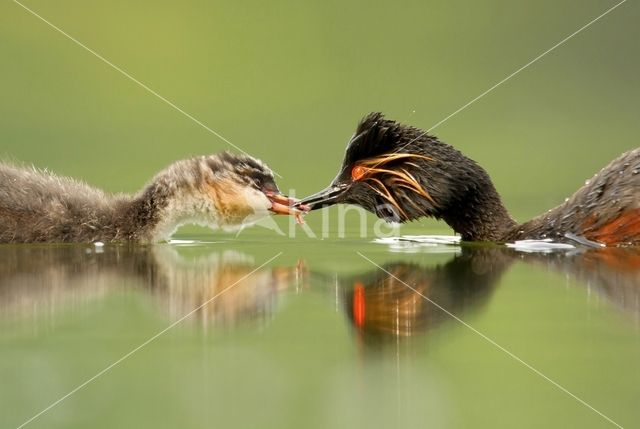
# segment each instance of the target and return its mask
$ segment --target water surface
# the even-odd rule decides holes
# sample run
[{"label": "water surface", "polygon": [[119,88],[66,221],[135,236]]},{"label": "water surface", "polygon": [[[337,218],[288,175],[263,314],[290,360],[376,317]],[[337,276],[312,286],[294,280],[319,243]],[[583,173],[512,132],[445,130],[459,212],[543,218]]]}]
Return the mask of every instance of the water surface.
[{"label": "water surface", "polygon": [[[0,245],[0,408],[0,426],[17,427],[122,357],[127,358],[27,425],[34,428],[105,427],[425,427],[616,427],[588,406],[623,426],[632,427],[640,418],[637,403],[640,381],[640,251],[627,249],[577,249],[544,253],[524,253],[507,247],[445,244],[393,246],[364,239],[320,240],[281,238],[255,228],[240,239],[227,236],[213,243],[209,237],[153,246],[35,245]],[[561,385],[570,395],[543,377]]]}]

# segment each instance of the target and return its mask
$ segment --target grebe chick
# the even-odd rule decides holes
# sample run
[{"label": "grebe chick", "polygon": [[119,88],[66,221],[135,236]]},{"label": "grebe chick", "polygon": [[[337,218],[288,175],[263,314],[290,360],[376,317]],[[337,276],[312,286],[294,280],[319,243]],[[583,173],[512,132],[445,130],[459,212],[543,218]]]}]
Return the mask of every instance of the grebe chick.
[{"label": "grebe chick", "polygon": [[486,171],[459,151],[417,128],[386,119],[381,113],[371,113],[363,119],[348,144],[340,173],[326,189],[299,202],[312,210],[338,203],[356,204],[389,221],[404,222],[425,216],[443,220],[467,241],[483,241],[504,242],[526,239],[552,239],[560,241],[568,238],[608,245],[640,245],[640,148],[625,153],[610,163],[561,205],[526,223],[519,224],[510,216]]},{"label": "grebe chick", "polygon": [[136,195],[111,195],[72,179],[33,169],[27,169],[0,163],[0,242],[103,242],[126,241],[145,243],[167,240],[181,224],[197,224],[226,230],[235,229],[254,222],[270,213],[299,215],[300,211],[289,207],[294,201],[282,195],[278,189],[271,170],[262,162],[249,156],[224,153],[177,161],[159,173]]}]

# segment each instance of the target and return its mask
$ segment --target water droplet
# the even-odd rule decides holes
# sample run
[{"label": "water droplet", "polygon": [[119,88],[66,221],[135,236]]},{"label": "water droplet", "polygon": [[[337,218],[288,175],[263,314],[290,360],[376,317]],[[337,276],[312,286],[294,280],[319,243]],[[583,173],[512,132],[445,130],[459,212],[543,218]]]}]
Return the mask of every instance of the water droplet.
[{"label": "water droplet", "polygon": [[586,180],[585,183],[585,185],[589,185],[590,184],[590,180]]},{"label": "water droplet", "polygon": [[569,200],[568,196],[567,198],[564,199],[564,202],[568,202]]}]

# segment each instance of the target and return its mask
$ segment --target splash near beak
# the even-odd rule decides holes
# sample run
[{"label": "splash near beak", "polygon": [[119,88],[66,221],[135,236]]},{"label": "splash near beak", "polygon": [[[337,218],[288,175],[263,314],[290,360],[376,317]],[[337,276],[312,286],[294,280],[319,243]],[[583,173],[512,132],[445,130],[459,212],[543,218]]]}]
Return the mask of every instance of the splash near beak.
[{"label": "splash near beak", "polygon": [[348,189],[349,185],[345,184],[340,184],[336,185],[332,185],[321,191],[305,198],[295,203],[295,207],[299,208],[306,211],[309,211],[336,204],[339,197]]},{"label": "splash near beak", "polygon": [[298,224],[303,224],[302,214],[306,213],[310,209],[305,205],[300,203],[300,201],[275,192],[265,191],[265,195],[270,201],[272,205],[270,211],[276,214],[289,215],[294,215]]}]

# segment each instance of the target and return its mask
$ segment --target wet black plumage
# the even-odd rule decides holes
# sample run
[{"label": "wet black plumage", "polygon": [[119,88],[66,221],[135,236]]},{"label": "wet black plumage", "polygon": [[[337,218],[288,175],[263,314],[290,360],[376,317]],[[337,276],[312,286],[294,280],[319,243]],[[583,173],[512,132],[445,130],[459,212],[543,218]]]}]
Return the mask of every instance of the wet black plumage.
[{"label": "wet black plumage", "polygon": [[488,174],[482,167],[453,147],[417,128],[387,119],[380,113],[371,113],[362,119],[348,145],[340,172],[328,188],[301,201],[314,209],[338,203],[356,204],[389,221],[404,222],[426,216],[444,220],[448,224],[467,241],[490,241],[503,242],[521,239],[564,238],[568,236],[581,238],[608,245],[640,243],[640,149],[631,150],[612,162],[563,204],[524,224],[519,224],[510,216]]}]

